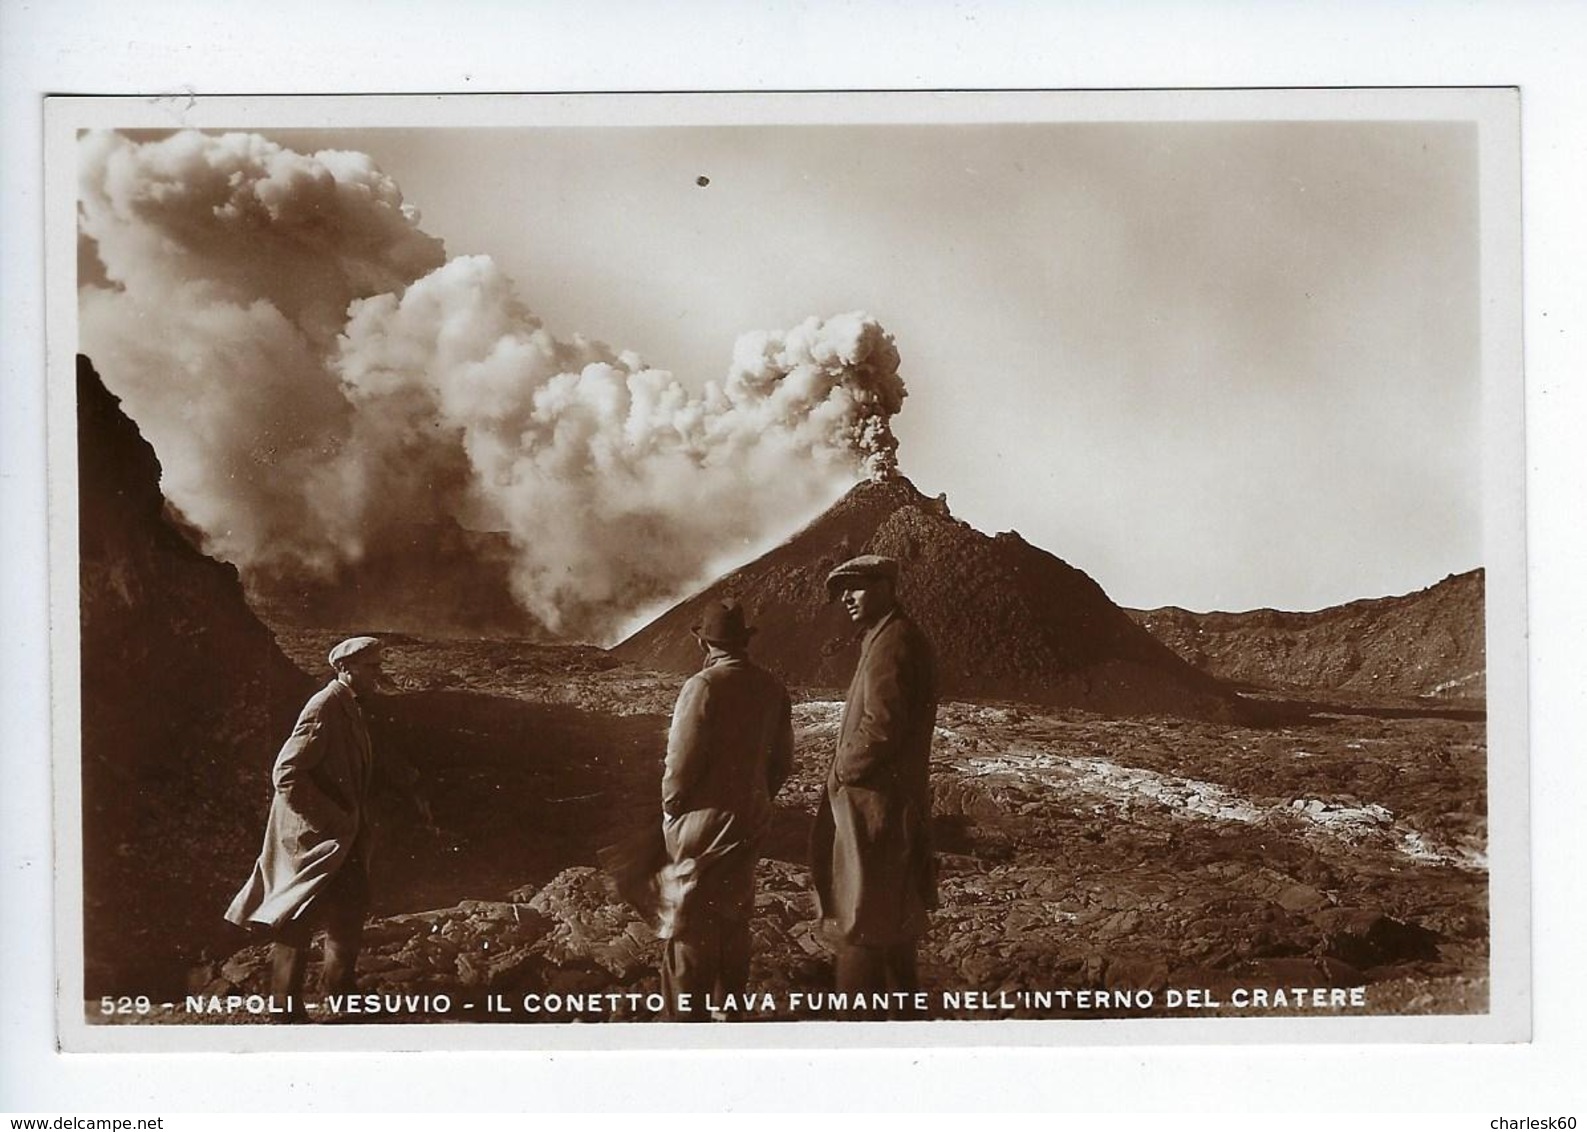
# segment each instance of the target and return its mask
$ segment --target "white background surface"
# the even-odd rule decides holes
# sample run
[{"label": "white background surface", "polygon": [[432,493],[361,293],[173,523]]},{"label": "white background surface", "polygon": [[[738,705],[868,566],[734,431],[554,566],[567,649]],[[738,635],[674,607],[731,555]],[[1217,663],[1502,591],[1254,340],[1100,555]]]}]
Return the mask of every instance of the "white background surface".
[{"label": "white background surface", "polygon": [[[1579,740],[1587,621],[1580,526],[1584,408],[1582,213],[1587,86],[1576,72],[1587,52],[1587,15],[1568,4],[1139,4],[1118,15],[1103,4],[697,4],[669,16],[639,4],[390,3],[349,6],[283,1],[258,12],[215,3],[0,3],[0,71],[3,81],[0,373],[0,530],[5,532],[0,642],[5,693],[0,842],[0,1110],[41,1112],[435,1108],[924,1108],[1465,1110],[1474,1117],[1451,1127],[1487,1127],[1490,1116],[1584,1114],[1581,953],[1583,844],[1574,801],[1586,796]],[[1526,279],[1535,985],[1534,1043],[1515,1047],[1180,1047],[1046,1050],[790,1051],[567,1054],[61,1056],[53,1052],[44,460],[41,125],[43,93],[225,93],[846,88],[1335,86],[1517,84],[1522,87]]]}]

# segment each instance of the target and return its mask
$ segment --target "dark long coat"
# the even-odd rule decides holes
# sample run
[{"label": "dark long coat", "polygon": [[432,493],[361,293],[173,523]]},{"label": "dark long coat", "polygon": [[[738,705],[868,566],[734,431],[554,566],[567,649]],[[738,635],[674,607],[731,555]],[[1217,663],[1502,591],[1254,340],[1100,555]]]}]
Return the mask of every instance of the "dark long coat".
[{"label": "dark long coat", "polygon": [[753,909],[755,868],[772,813],[772,800],[791,770],[793,745],[790,696],[779,680],[741,654],[713,648],[702,670],[685,682],[672,715],[662,787],[663,835],[668,859],[659,879],[658,934],[663,938],[693,936],[748,919]]},{"label": "dark long coat", "polygon": [[866,633],[844,708],[837,749],[829,771],[812,834],[812,874],[823,918],[831,920],[846,943],[888,947],[915,939],[925,932],[927,912],[937,906],[936,872],[930,837],[929,757],[936,712],[934,661],[928,640],[901,609],[894,608]]},{"label": "dark long coat", "polygon": [[369,800],[376,769],[364,715],[352,690],[336,679],[309,699],[273,765],[274,790],[261,853],[247,882],[234,898],[225,915],[231,923],[277,926],[302,915],[311,899],[344,866],[367,868],[372,830]]}]

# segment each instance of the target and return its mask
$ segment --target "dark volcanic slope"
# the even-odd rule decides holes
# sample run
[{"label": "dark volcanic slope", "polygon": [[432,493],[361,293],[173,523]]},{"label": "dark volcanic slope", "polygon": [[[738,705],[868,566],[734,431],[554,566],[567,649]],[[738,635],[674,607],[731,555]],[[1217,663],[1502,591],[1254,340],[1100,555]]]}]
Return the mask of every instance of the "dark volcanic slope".
[{"label": "dark volcanic slope", "polygon": [[220,916],[258,849],[272,756],[311,684],[277,648],[274,638],[247,607],[235,569],[202,556],[166,518],[158,458],[83,356],[77,358],[82,695],[82,763],[86,989],[135,986],[155,994],[151,973],[168,964],[177,941],[191,952],[232,940]]},{"label": "dark volcanic slope", "polygon": [[320,580],[254,574],[248,582],[250,603],[275,627],[362,625],[416,635],[512,638],[549,641],[556,639],[542,623],[518,606],[511,595],[512,548],[505,535],[467,530],[451,521],[428,521],[386,531],[377,544],[383,549]]},{"label": "dark volcanic slope", "polygon": [[895,556],[903,563],[902,600],[935,645],[942,695],[1010,699],[1123,714],[1169,714],[1228,719],[1239,705],[1217,681],[1191,667],[1141,629],[1085,574],[1009,532],[990,538],[951,516],[943,499],[930,500],[901,478],[860,484],[789,541],[667,612],[613,650],[621,659],[640,666],[679,672],[694,671],[701,657],[690,632],[706,602],[731,597],[742,601],[758,631],[753,654],[792,683],[829,687],[845,686],[856,660],[856,637],[840,606],[825,599],[824,578],[837,563],[867,551]]},{"label": "dark volcanic slope", "polygon": [[1285,613],[1267,609],[1250,612],[1198,614],[1174,607],[1132,613],[1133,617],[1157,638],[1198,667],[1223,679],[1273,687],[1327,689],[1386,695],[1478,698],[1485,697],[1484,571],[1479,569],[1448,577],[1432,587],[1404,596],[1357,601],[1311,613]]}]

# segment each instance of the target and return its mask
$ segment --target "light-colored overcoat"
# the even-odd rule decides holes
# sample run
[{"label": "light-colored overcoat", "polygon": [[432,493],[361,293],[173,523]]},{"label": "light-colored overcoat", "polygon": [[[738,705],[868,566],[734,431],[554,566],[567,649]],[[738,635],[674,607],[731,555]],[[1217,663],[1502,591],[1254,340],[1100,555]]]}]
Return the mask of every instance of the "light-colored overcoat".
[{"label": "light-colored overcoat", "polygon": [[702,670],[684,683],[672,717],[662,784],[663,834],[668,860],[658,881],[657,932],[663,938],[689,938],[748,919],[753,911],[755,868],[772,815],[772,800],[791,770],[793,745],[790,696],[777,678],[739,653],[712,647]]},{"label": "light-colored overcoat", "polygon": [[359,701],[350,688],[336,679],[308,700],[273,766],[274,790],[261,852],[251,875],[226,912],[226,919],[238,924],[278,926],[303,914],[313,896],[344,866],[367,868],[372,827],[368,805],[375,769],[369,734]]},{"label": "light-colored overcoat", "polygon": [[846,943],[867,946],[892,946],[918,938],[926,929],[927,912],[937,905],[936,873],[930,835],[931,797],[928,765],[936,711],[934,662],[929,641],[901,609],[894,608],[866,632],[845,703],[836,753],[829,770],[812,835],[812,875],[822,913]]}]

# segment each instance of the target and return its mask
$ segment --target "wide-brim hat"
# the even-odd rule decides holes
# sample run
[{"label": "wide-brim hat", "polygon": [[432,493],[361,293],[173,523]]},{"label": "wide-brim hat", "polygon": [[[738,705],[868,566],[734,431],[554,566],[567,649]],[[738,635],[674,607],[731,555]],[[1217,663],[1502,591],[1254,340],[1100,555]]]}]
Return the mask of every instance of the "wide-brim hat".
[{"label": "wide-brim hat", "polygon": [[896,583],[899,571],[898,561],[882,555],[868,554],[849,559],[831,571],[826,580],[826,588],[829,599],[846,589],[857,588],[862,583],[880,578]]},{"label": "wide-brim hat", "polygon": [[328,655],[329,662],[334,667],[347,663],[359,657],[372,655],[378,657],[384,645],[378,638],[370,636],[358,636],[341,641],[332,648]]},{"label": "wide-brim hat", "polygon": [[743,609],[737,602],[712,602],[704,611],[700,622],[692,627],[695,634],[707,642],[722,645],[740,645],[748,642],[757,630],[746,625]]}]

